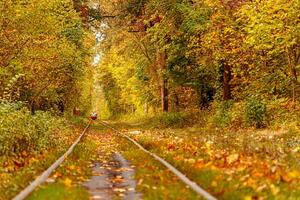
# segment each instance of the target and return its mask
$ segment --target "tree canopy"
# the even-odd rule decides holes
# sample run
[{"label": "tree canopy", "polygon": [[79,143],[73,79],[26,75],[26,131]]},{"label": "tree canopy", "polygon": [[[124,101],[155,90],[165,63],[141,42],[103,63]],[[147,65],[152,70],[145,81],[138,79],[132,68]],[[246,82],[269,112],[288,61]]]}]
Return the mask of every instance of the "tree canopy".
[{"label": "tree canopy", "polygon": [[[74,10],[72,1],[66,0],[56,0],[48,1],[32,0],[28,1],[20,0],[16,1],[8,0],[0,3],[0,72],[0,93],[4,94],[2,99],[23,101],[30,107],[33,113],[36,109],[44,109],[55,108],[63,111],[65,106],[73,107],[79,99],[78,93],[81,87],[79,83],[89,65],[87,56],[89,53],[89,48],[94,44],[88,43],[91,34],[86,31],[80,15]],[[8,98],[10,91],[16,91],[18,94]],[[13,86],[11,80],[15,80]]]},{"label": "tree canopy", "polygon": [[[194,1],[180,0],[169,0],[165,1],[149,0],[121,1],[106,7],[104,3],[101,9],[114,14],[113,18],[103,19],[101,32],[105,35],[101,46],[102,50],[102,58],[99,69],[101,73],[110,76],[112,80],[116,80],[115,84],[109,86],[114,88],[119,92],[107,94],[107,101],[115,100],[113,109],[118,108],[127,112],[134,110],[143,110],[142,107],[147,107],[155,110],[159,108],[164,111],[175,111],[194,107],[205,108],[213,101],[235,100],[240,101],[250,97],[255,97],[265,101],[280,98],[287,98],[292,104],[297,104],[299,100],[298,70],[300,61],[299,42],[299,8],[300,4],[298,0],[289,1],[285,0],[249,1],[223,1],[201,0]],[[126,98],[119,98],[125,94]]]}]

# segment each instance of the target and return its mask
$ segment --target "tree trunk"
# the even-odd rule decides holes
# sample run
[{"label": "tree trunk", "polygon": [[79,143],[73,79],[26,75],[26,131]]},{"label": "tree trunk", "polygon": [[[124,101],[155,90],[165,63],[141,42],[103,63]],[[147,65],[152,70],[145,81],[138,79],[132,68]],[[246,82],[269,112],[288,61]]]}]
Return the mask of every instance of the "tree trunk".
[{"label": "tree trunk", "polygon": [[175,111],[178,112],[179,110],[180,103],[179,102],[179,98],[176,92],[174,93],[175,103]]},{"label": "tree trunk", "polygon": [[293,63],[293,59],[291,54],[292,54],[291,52],[287,51],[288,59],[288,63],[290,71],[290,75],[292,80],[292,100],[294,107],[295,105],[297,96],[296,91],[296,89],[298,81],[297,76],[297,72],[294,64]]},{"label": "tree trunk", "polygon": [[161,89],[161,101],[162,111],[164,112],[168,112],[169,110],[168,99],[168,95],[167,80],[162,80]]},{"label": "tree trunk", "polygon": [[230,84],[231,78],[231,69],[230,65],[226,64],[224,64],[223,81],[223,100],[230,100],[232,98],[231,95],[231,88]]},{"label": "tree trunk", "polygon": [[157,59],[157,63],[161,71],[160,78],[160,82],[161,104],[162,110],[163,112],[167,112],[169,111],[168,98],[168,90],[167,85],[168,81],[167,80],[164,76],[164,74],[163,74],[167,67],[166,60],[166,52],[164,51],[162,52],[158,52]]},{"label": "tree trunk", "polygon": [[298,83],[297,77],[297,73],[295,68],[292,64],[291,66],[291,70],[292,82],[292,100],[295,106],[297,96],[296,91],[297,81]]},{"label": "tree trunk", "polygon": [[30,104],[31,115],[35,115],[35,100],[32,100]]}]

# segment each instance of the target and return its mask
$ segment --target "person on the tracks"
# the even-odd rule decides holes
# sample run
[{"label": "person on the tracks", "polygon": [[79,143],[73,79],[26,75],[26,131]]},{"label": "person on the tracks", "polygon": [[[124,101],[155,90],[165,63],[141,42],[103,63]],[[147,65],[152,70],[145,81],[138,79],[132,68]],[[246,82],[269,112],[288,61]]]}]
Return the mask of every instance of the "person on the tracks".
[{"label": "person on the tracks", "polygon": [[95,111],[91,113],[90,117],[92,120],[96,120],[97,118],[97,113]]}]

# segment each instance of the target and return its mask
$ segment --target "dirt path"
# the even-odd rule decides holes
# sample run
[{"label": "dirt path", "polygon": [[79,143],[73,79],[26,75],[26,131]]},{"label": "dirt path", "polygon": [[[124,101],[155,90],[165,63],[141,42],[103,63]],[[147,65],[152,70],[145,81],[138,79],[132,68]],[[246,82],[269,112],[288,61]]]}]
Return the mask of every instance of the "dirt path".
[{"label": "dirt path", "polygon": [[83,184],[88,189],[92,199],[98,200],[107,200],[114,199],[114,197],[118,197],[127,200],[136,200],[141,199],[141,194],[136,192],[136,182],[134,179],[135,172],[133,167],[121,154],[116,151],[117,145],[114,141],[114,136],[110,132],[106,133],[98,134],[97,132],[93,132],[93,137],[99,141],[99,160],[91,165],[93,171],[92,176],[88,181]]}]

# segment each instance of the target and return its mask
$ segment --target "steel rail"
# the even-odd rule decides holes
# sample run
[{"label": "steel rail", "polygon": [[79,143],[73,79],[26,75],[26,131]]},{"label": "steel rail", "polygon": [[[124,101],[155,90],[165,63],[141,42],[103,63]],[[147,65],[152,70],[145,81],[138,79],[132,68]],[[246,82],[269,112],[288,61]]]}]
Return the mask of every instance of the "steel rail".
[{"label": "steel rail", "polygon": [[125,134],[121,132],[115,128],[102,121],[99,122],[104,126],[113,130],[120,135],[128,140],[134,144],[140,149],[144,152],[148,154],[158,161],[175,174],[178,178],[192,189],[199,195],[208,200],[216,200],[218,199],[205,190],[185,176],[183,173],[178,170],[173,166],[169,163],[160,157],[153,153],[147,150],[141,145],[136,141],[130,137]]},{"label": "steel rail", "polygon": [[24,199],[40,185],[45,182],[50,175],[56,168],[60,166],[63,161],[72,153],[75,147],[80,141],[81,139],[85,134],[91,123],[90,121],[88,124],[80,135],[77,139],[65,153],[58,159],[45,171],[38,177],[32,182],[16,196],[12,199],[15,200],[22,200]]}]

